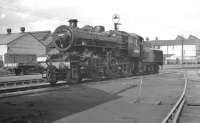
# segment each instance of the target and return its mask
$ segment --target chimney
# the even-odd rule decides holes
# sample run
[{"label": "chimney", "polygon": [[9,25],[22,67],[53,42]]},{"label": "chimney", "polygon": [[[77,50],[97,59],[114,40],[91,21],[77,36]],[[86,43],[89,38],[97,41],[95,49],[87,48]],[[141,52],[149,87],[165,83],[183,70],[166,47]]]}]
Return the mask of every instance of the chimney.
[{"label": "chimney", "polygon": [[149,41],[149,37],[146,37],[146,41]]},{"label": "chimney", "polygon": [[11,34],[11,28],[7,28],[7,34]]},{"label": "chimney", "polygon": [[25,27],[21,27],[20,30],[23,34],[25,31]]},{"label": "chimney", "polygon": [[77,19],[71,19],[67,22],[69,22],[69,26],[75,28],[77,27],[78,21]]},{"label": "chimney", "polygon": [[156,37],[155,40],[158,41],[158,37]]}]

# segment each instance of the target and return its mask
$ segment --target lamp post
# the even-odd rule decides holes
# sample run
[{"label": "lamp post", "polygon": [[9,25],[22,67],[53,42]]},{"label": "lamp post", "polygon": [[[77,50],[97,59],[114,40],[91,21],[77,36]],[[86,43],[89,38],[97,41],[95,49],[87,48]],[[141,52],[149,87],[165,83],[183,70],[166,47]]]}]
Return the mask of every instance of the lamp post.
[{"label": "lamp post", "polygon": [[118,25],[120,25],[119,20],[120,22],[120,16],[118,14],[114,14],[112,18],[112,20],[114,24],[114,30],[118,31],[116,30],[118,30]]},{"label": "lamp post", "polygon": [[181,52],[182,58],[181,56],[182,66],[184,63],[184,50],[183,43],[184,39],[182,39],[181,42],[182,54]]}]

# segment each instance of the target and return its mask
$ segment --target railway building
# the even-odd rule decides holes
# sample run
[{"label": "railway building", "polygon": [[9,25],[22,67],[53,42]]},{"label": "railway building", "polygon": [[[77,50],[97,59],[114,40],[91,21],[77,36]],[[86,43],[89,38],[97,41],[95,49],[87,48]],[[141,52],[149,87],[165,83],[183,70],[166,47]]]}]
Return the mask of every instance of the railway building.
[{"label": "railway building", "polygon": [[[157,38],[154,40],[149,40],[150,43],[153,48],[161,49],[163,51],[164,55],[164,63],[167,64],[195,64],[200,63],[200,39],[195,36],[191,35],[187,38],[185,38],[182,36],[178,35],[175,39],[171,40],[158,40],[158,38]],[[148,39],[149,38],[145,39],[148,40]]]},{"label": "railway building", "polygon": [[46,47],[45,42],[47,38],[48,38],[51,33],[50,31],[43,31],[29,32],[25,32],[25,28],[23,27],[22,26],[19,33],[12,33],[12,31],[10,28],[8,29],[6,34],[0,34],[0,60],[3,61],[5,60],[5,54],[35,54],[37,57],[42,56],[46,54]]}]

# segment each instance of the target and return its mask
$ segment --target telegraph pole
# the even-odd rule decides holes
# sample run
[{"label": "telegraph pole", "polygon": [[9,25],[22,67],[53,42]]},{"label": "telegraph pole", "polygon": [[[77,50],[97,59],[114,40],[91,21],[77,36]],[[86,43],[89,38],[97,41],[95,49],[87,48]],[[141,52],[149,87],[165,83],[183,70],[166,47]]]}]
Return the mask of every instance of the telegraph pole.
[{"label": "telegraph pole", "polygon": [[183,43],[184,39],[181,40],[182,49],[182,53],[181,51],[182,55],[181,58],[182,64],[183,66],[184,58],[184,50]]},{"label": "telegraph pole", "polygon": [[167,47],[167,53],[166,60],[166,64],[168,64],[168,59],[167,61],[168,53],[168,44]]}]

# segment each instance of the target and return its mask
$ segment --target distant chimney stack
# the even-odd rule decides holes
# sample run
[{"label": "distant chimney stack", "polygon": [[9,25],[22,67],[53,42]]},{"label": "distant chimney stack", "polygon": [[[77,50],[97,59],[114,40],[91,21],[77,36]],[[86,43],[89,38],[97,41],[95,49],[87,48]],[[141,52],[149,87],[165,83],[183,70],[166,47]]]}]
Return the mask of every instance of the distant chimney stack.
[{"label": "distant chimney stack", "polygon": [[21,27],[20,30],[23,34],[25,31],[25,27]]},{"label": "distant chimney stack", "polygon": [[156,37],[155,40],[158,40],[158,37]]},{"label": "distant chimney stack", "polygon": [[76,19],[71,19],[67,22],[69,22],[69,26],[74,27],[72,28],[76,28],[78,25],[78,20]]},{"label": "distant chimney stack", "polygon": [[11,34],[11,28],[7,28],[7,34]]},{"label": "distant chimney stack", "polygon": [[149,41],[149,37],[146,37],[146,41]]}]

